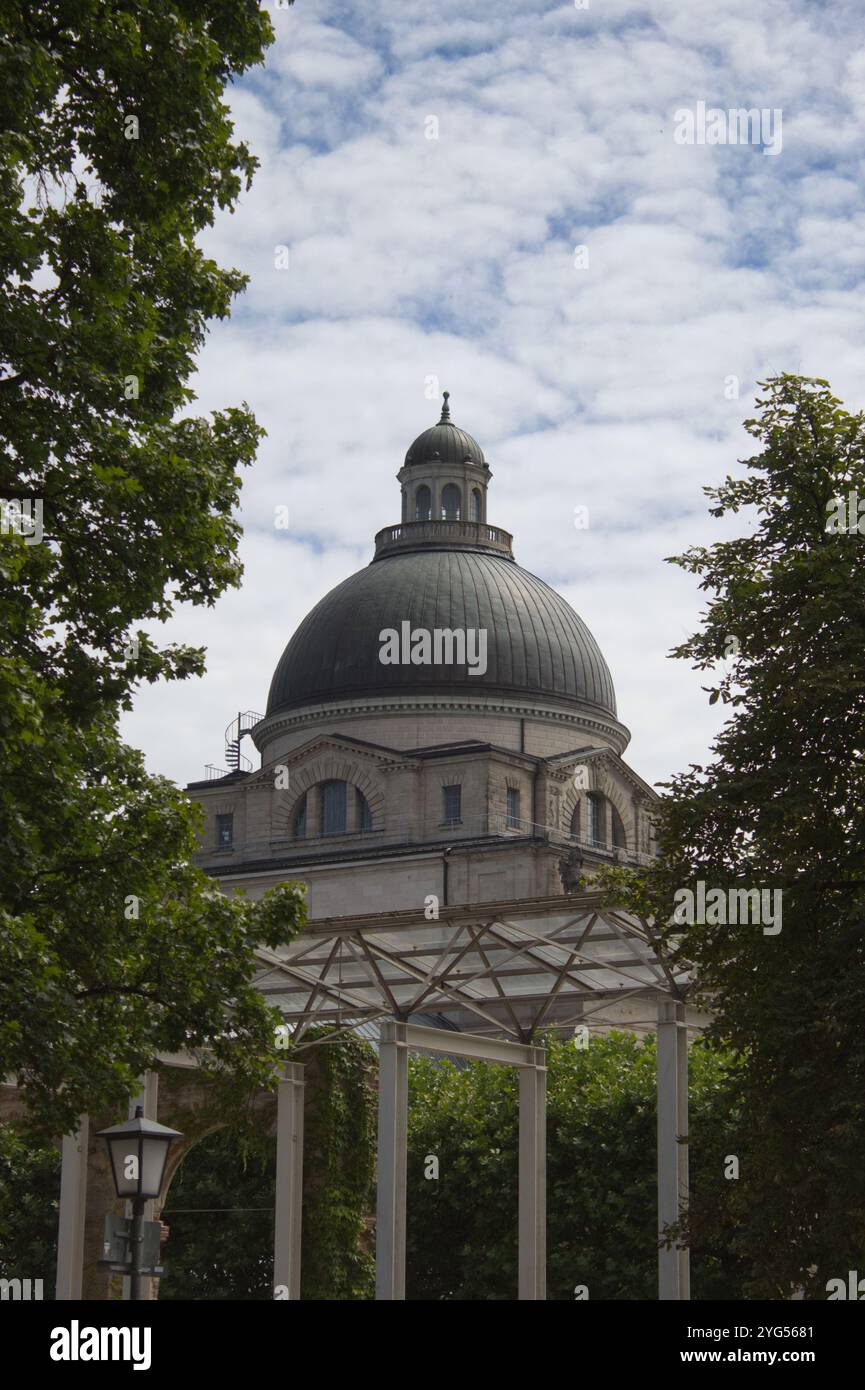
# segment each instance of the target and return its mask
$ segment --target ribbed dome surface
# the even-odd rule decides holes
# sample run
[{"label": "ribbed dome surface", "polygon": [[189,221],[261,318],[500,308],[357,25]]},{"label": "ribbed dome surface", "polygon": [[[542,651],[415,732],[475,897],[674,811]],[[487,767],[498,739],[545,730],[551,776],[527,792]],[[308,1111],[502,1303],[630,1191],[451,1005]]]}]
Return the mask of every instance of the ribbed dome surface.
[{"label": "ribbed dome surface", "polygon": [[[504,695],[541,696],[588,705],[615,717],[616,709],[612,679],[597,644],[581,619],[553,589],[506,558],[467,549],[437,549],[385,556],[344,581],[322,599],[300,625],[275,669],[268,700],[267,714],[309,703],[380,694],[497,692]],[[487,667],[484,674],[471,675],[466,665],[385,665],[379,660],[382,629],[400,629],[405,620],[415,629],[487,629]]]},{"label": "ribbed dome surface", "polygon": [[420,434],[411,445],[405,457],[405,465],[429,462],[435,463],[456,464],[462,463],[467,457],[477,464],[483,465],[485,461],[482,449],[472,436],[448,421],[441,421]]}]

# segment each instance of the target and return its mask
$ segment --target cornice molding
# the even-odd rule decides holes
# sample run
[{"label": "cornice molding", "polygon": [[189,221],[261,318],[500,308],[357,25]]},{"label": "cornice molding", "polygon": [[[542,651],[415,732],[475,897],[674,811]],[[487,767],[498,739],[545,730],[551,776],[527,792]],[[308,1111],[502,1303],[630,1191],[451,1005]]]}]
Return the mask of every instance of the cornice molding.
[{"label": "cornice molding", "polygon": [[[461,697],[408,695],[391,699],[358,699],[354,701],[302,707],[295,711],[281,711],[266,717],[252,730],[252,737],[260,752],[280,734],[330,721],[421,714],[500,716],[518,719],[525,718],[572,727],[612,739],[620,756],[630,741],[630,731],[612,717],[593,714],[586,707],[576,706],[569,710],[543,704],[530,704],[522,701],[490,698],[468,699]],[[330,733],[324,737],[339,737]]]}]

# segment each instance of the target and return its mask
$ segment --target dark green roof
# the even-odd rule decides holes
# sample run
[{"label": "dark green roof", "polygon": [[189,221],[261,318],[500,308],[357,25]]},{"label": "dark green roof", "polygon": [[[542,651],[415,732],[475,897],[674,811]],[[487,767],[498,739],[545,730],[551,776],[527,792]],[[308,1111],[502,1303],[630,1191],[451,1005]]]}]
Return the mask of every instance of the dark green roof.
[{"label": "dark green roof", "polygon": [[417,437],[408,450],[405,459],[405,465],[415,465],[425,463],[462,464],[467,459],[478,465],[486,466],[482,449],[474,438],[450,421],[449,392],[444,391],[441,417],[438,422]]},{"label": "dark green roof", "polygon": [[450,422],[439,422],[418,436],[408,450],[405,459],[405,465],[424,463],[460,464],[467,458],[482,466],[486,463],[480,446],[470,435]]},{"label": "dark green roof", "polygon": [[[563,703],[579,703],[615,718],[616,708],[612,678],[600,650],[585,624],[560,595],[507,557],[464,548],[437,548],[383,556],[330,591],[302,622],[282,655],[271,683],[267,715],[310,703],[342,701],[346,698],[406,693],[495,693],[512,696],[547,697]],[[379,659],[382,629],[400,629],[404,620],[414,628],[487,629],[487,669],[483,675],[470,675],[467,666],[385,665]]]}]

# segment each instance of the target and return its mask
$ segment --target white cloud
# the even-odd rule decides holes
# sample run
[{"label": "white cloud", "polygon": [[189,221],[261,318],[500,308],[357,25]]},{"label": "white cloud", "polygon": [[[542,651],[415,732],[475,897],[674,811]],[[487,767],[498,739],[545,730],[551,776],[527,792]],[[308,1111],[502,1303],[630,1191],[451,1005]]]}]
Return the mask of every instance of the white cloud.
[{"label": "white cloud", "polygon": [[[253,279],[231,322],[214,326],[195,381],[203,411],[247,398],[269,434],[244,487],[245,585],[206,613],[183,613],[170,636],[210,647],[205,681],[144,691],[125,731],[148,752],[150,765],[183,781],[200,776],[205,761],[220,762],[222,730],[239,708],[262,709],[274,665],[295,626],[320,596],[371,557],[373,532],[400,517],[396,474],[408,443],[438,415],[423,389],[430,375],[452,391],[453,417],[479,439],[492,462],[489,519],[514,531],[517,559],[558,587],[592,627],[614,673],[621,719],[635,732],[630,760],[651,781],[703,757],[719,714],[707,708],[699,677],[665,655],[694,628],[702,602],[696,583],[662,558],[723,533],[706,515],[703,490],[755,450],[740,421],[751,413],[755,382],[780,369],[826,376],[852,409],[862,407],[865,353],[861,332],[865,225],[858,207],[865,125],[859,7],[847,0],[826,9],[791,0],[603,2],[584,10],[543,0],[488,6],[421,0],[307,0],[273,16],[278,39],[266,66],[230,92],[239,137],[249,140],[263,166],[235,216],[220,216],[206,244],[219,261],[245,269]],[[674,111],[697,103],[783,109],[783,151],[773,159],[750,147],[682,147],[672,140]],[[284,502],[292,510],[289,536],[273,532],[273,507]],[[589,532],[572,529],[577,503],[592,510]],[[289,245],[291,269],[275,269],[274,247]],[[589,246],[589,270],[574,269],[574,246]],[[427,116],[438,117],[439,139],[425,139]],[[739,400],[724,397],[729,377],[739,378]]]}]

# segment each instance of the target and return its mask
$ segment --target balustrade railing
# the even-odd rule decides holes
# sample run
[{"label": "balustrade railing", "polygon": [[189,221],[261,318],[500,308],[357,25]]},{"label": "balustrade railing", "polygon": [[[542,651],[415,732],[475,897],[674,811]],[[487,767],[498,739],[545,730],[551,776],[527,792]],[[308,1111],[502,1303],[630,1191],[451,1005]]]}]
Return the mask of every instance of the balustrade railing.
[{"label": "balustrade railing", "polygon": [[504,530],[486,523],[457,520],[428,520],[400,523],[383,529],[375,535],[376,556],[388,550],[408,548],[414,545],[436,541],[446,543],[479,546],[510,554],[512,543],[512,535]]}]

